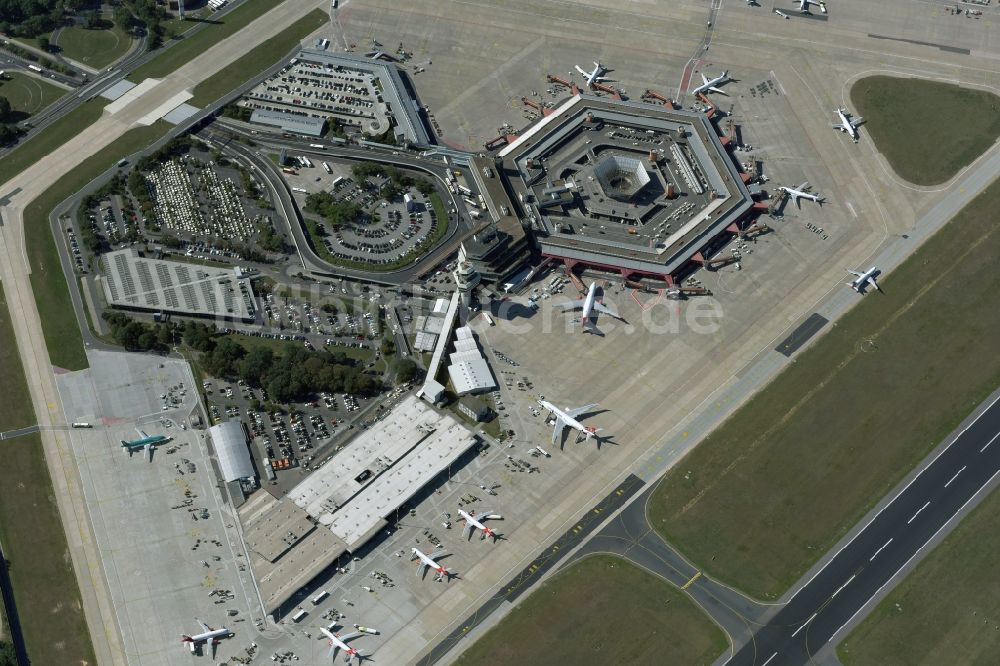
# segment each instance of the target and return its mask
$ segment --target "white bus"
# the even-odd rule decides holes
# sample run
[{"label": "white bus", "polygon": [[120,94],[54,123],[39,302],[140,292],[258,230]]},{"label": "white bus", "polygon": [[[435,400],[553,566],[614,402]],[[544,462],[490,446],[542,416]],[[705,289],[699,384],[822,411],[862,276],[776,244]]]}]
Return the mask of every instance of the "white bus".
[{"label": "white bus", "polygon": [[472,191],[468,188],[464,186],[460,185],[456,186],[462,194],[466,196],[470,196],[472,195]]},{"label": "white bus", "polygon": [[322,164],[324,169],[328,174],[332,174],[332,169],[327,162],[324,161]]},{"label": "white bus", "polygon": [[303,188],[299,187],[293,187],[291,188],[293,192],[302,193],[304,194],[307,193],[307,190]]},{"label": "white bus", "polygon": [[42,68],[38,66],[33,64],[29,64],[27,68],[38,73],[40,73],[44,70]]},{"label": "white bus", "polygon": [[324,150],[325,150],[325,146],[322,144],[309,144],[310,147],[315,149]]},{"label": "white bus", "polygon": [[87,422],[75,422],[71,424],[73,428],[82,428],[86,429],[93,428],[91,424]]},{"label": "white bus", "polygon": [[305,610],[300,608],[291,618],[293,622],[298,623],[308,615],[308,612]]},{"label": "white bus", "polygon": [[311,601],[314,606],[320,604],[325,598],[329,596],[329,593],[325,590],[320,590],[319,593],[314,596]]},{"label": "white bus", "polygon": [[494,320],[488,312],[484,311],[483,312],[482,314],[484,319],[488,322],[490,326],[495,326],[495,322]]}]

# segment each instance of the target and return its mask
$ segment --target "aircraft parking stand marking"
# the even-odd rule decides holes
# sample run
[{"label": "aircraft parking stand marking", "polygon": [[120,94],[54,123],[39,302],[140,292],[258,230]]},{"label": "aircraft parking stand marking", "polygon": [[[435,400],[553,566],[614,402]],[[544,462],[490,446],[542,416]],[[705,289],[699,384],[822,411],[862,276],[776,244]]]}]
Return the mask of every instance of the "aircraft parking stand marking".
[{"label": "aircraft parking stand marking", "polygon": [[422,658],[416,662],[418,666],[431,666],[445,657],[460,639],[486,619],[505,602],[513,603],[557,563],[556,554],[561,551],[568,551],[582,542],[602,522],[604,513],[617,509],[623,505],[645,485],[645,481],[631,473],[619,486],[602,500],[575,525],[561,536],[547,549],[489,599]]}]

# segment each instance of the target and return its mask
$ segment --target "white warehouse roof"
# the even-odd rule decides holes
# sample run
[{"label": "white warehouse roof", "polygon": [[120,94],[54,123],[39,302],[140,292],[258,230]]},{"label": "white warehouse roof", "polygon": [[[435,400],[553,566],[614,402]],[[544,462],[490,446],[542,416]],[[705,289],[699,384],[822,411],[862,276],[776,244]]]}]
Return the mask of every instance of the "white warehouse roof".
[{"label": "white warehouse roof", "polygon": [[461,396],[471,393],[477,393],[491,390],[497,387],[486,361],[481,356],[474,360],[465,360],[449,366],[448,371],[457,395]]},{"label": "white warehouse roof", "polygon": [[209,431],[218,459],[223,478],[227,482],[248,478],[254,478],[255,474],[245,434],[240,420],[235,419],[210,427]]}]

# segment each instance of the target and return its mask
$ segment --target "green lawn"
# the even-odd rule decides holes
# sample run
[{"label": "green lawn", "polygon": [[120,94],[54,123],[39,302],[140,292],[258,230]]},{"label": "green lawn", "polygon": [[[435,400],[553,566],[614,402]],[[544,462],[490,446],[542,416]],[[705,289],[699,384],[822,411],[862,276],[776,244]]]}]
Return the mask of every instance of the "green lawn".
[{"label": "green lawn", "polygon": [[95,98],[84,103],[65,116],[46,127],[44,131],[18,146],[10,153],[0,158],[0,186],[61,146],[78,134],[84,128],[94,123],[101,115],[108,101],[101,98]]},{"label": "green lawn", "polygon": [[229,93],[248,80],[253,78],[276,63],[300,43],[302,39],[322,26],[329,21],[329,15],[319,9],[315,9],[277,35],[263,42],[217,73],[194,88],[192,98],[187,102],[198,107],[204,107]]},{"label": "green lawn", "polygon": [[[36,434],[2,442],[4,465],[0,466],[0,538],[7,559],[20,621],[30,659],[35,664],[95,664],[79,593],[42,448],[40,436]],[[0,285],[0,367],[4,380],[4,409],[0,411],[0,432],[36,423],[30,402],[25,376],[17,352],[3,290]],[[52,626],[58,626],[58,639],[53,639]]]},{"label": "green lawn", "polygon": [[130,37],[116,28],[96,30],[87,29],[80,26],[74,26],[63,29],[60,33],[58,39],[58,46],[62,51],[63,56],[98,69],[103,69],[124,56],[127,52],[132,42]]},{"label": "green lawn", "polygon": [[583,560],[558,573],[527,597],[494,627],[482,636],[455,661],[458,666],[478,666],[513,664],[521,666],[641,664],[689,666],[712,663],[728,646],[726,636],[688,597],[669,584],[622,560],[611,556],[595,556]]},{"label": "green lawn", "polygon": [[0,81],[0,96],[6,97],[10,103],[12,110],[29,116],[37,113],[68,92],[66,90],[38,78],[15,72],[11,72],[6,75],[8,80]]},{"label": "green lawn", "polygon": [[884,278],[885,293],[869,293],[770,384],[669,471],[650,502],[650,523],[699,566],[715,577],[761,599],[776,599],[795,581],[1000,383],[1000,355],[982,351],[1000,328],[1000,275],[995,262],[1000,253],[1000,226],[993,221],[1000,201],[1000,180],[972,202],[910,258]]},{"label": "green lawn", "polygon": [[155,58],[133,71],[127,78],[131,81],[138,83],[147,78],[161,78],[171,73],[210,48],[245,27],[263,14],[287,0],[248,0],[224,16],[219,23],[209,25],[188,37],[178,36],[177,41]]},{"label": "green lawn", "polygon": [[997,536],[1000,532],[1000,494],[994,491],[933,551],[906,577],[838,647],[838,655],[845,666],[907,666],[949,664],[995,664],[1000,647],[1000,595],[997,591]]},{"label": "green lawn", "polygon": [[923,79],[873,76],[858,80],[851,89],[851,99],[857,113],[867,120],[861,135],[868,134],[876,146],[899,176],[917,185],[933,185],[946,182],[986,151],[1000,135],[1000,98],[991,93]]},{"label": "green lawn", "polygon": [[129,130],[113,143],[68,172],[65,177],[29,204],[25,211],[25,232],[28,256],[32,271],[31,278],[32,287],[42,321],[46,344],[53,365],[70,370],[87,368],[81,335],[72,307],[67,284],[60,265],[55,241],[50,231],[47,215],[61,202],[81,189],[98,175],[125,156],[147,147],[166,134],[171,126],[162,120],[152,125]]}]

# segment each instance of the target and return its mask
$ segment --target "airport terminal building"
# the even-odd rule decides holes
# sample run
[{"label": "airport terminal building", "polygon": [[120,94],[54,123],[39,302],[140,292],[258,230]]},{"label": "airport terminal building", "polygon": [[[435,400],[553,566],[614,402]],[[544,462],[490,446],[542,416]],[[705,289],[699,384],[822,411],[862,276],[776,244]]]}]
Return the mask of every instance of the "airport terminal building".
[{"label": "airport terminal building", "polygon": [[541,255],[562,261],[569,268],[582,265],[620,272],[624,277],[653,276],[672,284],[746,226],[755,206],[746,184],[749,179],[738,170],[710,118],[704,113],[581,94],[567,100],[523,132],[496,155],[495,164],[511,203],[520,208],[520,216],[530,227]]}]

